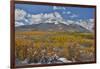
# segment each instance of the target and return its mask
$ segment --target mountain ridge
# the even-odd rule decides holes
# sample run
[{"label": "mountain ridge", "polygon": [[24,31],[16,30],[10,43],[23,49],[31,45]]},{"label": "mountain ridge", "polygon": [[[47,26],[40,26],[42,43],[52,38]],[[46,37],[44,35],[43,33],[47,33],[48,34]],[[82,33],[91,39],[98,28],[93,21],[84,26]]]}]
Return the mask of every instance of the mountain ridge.
[{"label": "mountain ridge", "polygon": [[28,25],[32,25],[44,23],[45,25],[45,23],[49,23],[53,24],[51,23],[59,24],[60,23],[68,25],[72,24],[76,24],[81,26],[86,29],[92,32],[93,32],[93,30],[94,20],[92,19],[83,20],[83,19],[78,20],[64,19],[62,15],[58,12],[56,11],[57,12],[47,13],[43,14],[45,13],[36,14],[32,14],[32,15],[23,10],[19,9],[16,9],[15,12],[15,27],[17,27],[25,25],[25,26]]},{"label": "mountain ridge", "polygon": [[18,31],[48,31],[53,32],[51,31],[60,32],[90,32],[90,31],[79,25],[75,24],[70,24],[68,25],[60,23],[59,24],[51,23],[41,23],[39,24],[25,25],[17,27],[15,27],[15,30]]}]

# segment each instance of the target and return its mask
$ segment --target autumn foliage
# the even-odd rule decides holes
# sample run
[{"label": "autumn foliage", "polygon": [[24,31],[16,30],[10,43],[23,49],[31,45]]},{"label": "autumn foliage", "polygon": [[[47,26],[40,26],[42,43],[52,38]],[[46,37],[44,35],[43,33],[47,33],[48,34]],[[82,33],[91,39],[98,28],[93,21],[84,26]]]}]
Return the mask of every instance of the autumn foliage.
[{"label": "autumn foliage", "polygon": [[80,62],[89,61],[93,61],[94,59],[94,53],[95,49],[94,44],[94,37],[93,33],[77,33],[61,32],[49,32],[35,31],[31,31],[29,32],[16,32],[15,35],[16,36],[15,39],[15,44],[16,54],[16,58],[18,58],[20,60],[25,60],[23,59],[28,58],[31,60],[29,61],[33,61],[35,62],[39,60],[44,55],[45,55],[49,57],[53,56],[56,53],[59,57],[63,57],[69,60],[78,62],[82,61]]}]

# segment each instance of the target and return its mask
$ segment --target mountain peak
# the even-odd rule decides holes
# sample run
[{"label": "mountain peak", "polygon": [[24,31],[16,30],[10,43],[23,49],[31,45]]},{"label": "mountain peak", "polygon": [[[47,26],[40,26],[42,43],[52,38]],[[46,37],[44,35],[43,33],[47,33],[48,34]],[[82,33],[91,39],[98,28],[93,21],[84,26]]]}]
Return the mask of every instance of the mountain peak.
[{"label": "mountain peak", "polygon": [[62,13],[60,13],[56,11],[57,12],[47,13],[33,14],[31,14],[21,9],[16,9],[15,12],[15,26],[29,25],[43,23],[50,23],[59,24],[60,23],[68,25],[71,24],[76,24],[81,26],[91,31],[93,30],[94,20],[95,19],[90,19],[84,20],[80,19],[78,20],[64,19],[62,15],[60,14]]}]

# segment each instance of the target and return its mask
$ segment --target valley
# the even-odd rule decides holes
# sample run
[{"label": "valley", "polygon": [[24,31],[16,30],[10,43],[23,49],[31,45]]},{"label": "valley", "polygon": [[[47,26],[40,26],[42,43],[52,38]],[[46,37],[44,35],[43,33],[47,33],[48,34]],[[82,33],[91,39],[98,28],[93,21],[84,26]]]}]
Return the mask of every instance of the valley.
[{"label": "valley", "polygon": [[67,32],[55,32],[51,31],[53,32],[36,31],[16,31],[15,34],[15,41],[16,57],[16,65],[25,64],[47,64],[64,63],[68,63],[79,62],[83,62],[94,61],[95,50],[93,49],[95,48],[94,45],[94,37],[93,33],[83,33]]}]

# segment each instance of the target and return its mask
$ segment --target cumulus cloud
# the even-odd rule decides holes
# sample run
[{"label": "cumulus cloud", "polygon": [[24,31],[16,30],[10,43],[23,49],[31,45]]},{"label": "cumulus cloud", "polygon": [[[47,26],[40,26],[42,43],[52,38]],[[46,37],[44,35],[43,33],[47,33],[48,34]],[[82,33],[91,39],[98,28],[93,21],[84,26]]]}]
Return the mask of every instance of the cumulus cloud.
[{"label": "cumulus cloud", "polygon": [[53,10],[65,10],[66,8],[65,7],[53,6]]},{"label": "cumulus cloud", "polygon": [[33,16],[31,14],[27,14],[27,17],[31,18],[29,17]]},{"label": "cumulus cloud", "polygon": [[76,22],[72,20],[67,20],[67,24],[72,24]]},{"label": "cumulus cloud", "polygon": [[49,23],[53,23],[50,21],[55,20],[59,20],[63,19],[61,15],[57,12],[51,12],[53,13],[48,13],[42,14],[44,13],[32,15],[32,18],[30,19],[32,24],[43,23],[47,23],[45,22]]},{"label": "cumulus cloud", "polygon": [[[63,20],[63,18],[59,12],[46,13],[34,14],[30,14],[25,11],[21,9],[15,9],[15,26],[27,25],[27,24],[31,25],[32,24],[45,23],[58,23],[55,21],[62,21],[63,22],[62,18]],[[64,8],[63,7],[63,9],[64,9]]]},{"label": "cumulus cloud", "polygon": [[[80,25],[89,30],[93,30],[92,29],[94,25],[94,19],[91,18],[86,20],[81,19],[77,21],[73,20],[69,20],[69,19],[65,21],[61,14],[58,12],[46,13],[34,14],[30,14],[25,11],[21,9],[15,9],[15,26],[29,25],[33,24],[44,23],[56,23],[54,24],[63,23],[69,25],[70,24],[74,24],[72,23]],[[78,15],[74,14],[70,11],[64,11],[64,13],[69,14],[69,17],[72,18],[78,17]],[[58,7],[55,7],[56,10]]]},{"label": "cumulus cloud", "polygon": [[53,6],[53,10],[57,10],[58,8],[59,7]]},{"label": "cumulus cloud", "polygon": [[15,20],[23,20],[27,14],[24,10],[19,9],[15,9]]},{"label": "cumulus cloud", "polygon": [[15,9],[15,26],[19,26],[24,25],[30,23],[30,18],[32,17],[31,14],[30,14],[25,11],[21,9]]},{"label": "cumulus cloud", "polygon": [[74,18],[78,17],[78,15],[74,14],[73,14],[69,17]]},{"label": "cumulus cloud", "polygon": [[47,14],[46,12],[43,16],[43,18],[48,18],[46,19],[51,18],[55,18],[54,14],[51,13]]},{"label": "cumulus cloud", "polygon": [[34,14],[36,15],[32,15],[31,19],[30,19],[32,24],[36,24],[41,22],[42,20],[42,18],[43,14]]},{"label": "cumulus cloud", "polygon": [[71,11],[67,11],[67,14],[71,14]]},{"label": "cumulus cloud", "polygon": [[92,18],[88,20],[91,22],[94,22],[94,19]]},{"label": "cumulus cloud", "polygon": [[16,20],[15,25],[16,26],[21,26],[25,24],[22,22],[17,22]]},{"label": "cumulus cloud", "polygon": [[54,14],[58,19],[62,19],[62,17],[58,12],[54,12]]},{"label": "cumulus cloud", "polygon": [[24,22],[29,22],[29,20],[27,19],[23,19],[26,21]]},{"label": "cumulus cloud", "polygon": [[64,11],[61,13],[69,15],[71,14],[71,11]]}]

